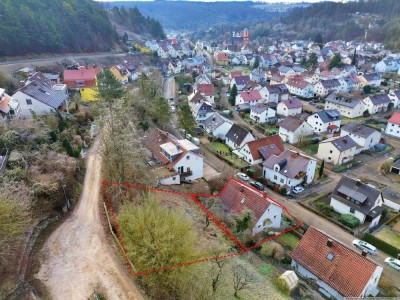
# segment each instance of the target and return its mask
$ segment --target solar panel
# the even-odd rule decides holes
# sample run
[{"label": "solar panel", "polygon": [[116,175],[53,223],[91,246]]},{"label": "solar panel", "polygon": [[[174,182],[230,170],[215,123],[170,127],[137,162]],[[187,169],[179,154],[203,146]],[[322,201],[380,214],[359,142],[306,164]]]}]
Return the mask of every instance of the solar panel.
[{"label": "solar panel", "polygon": [[355,200],[361,203],[363,203],[366,201],[367,197],[367,196],[363,194],[345,186],[341,186],[338,190],[338,192],[350,197]]}]

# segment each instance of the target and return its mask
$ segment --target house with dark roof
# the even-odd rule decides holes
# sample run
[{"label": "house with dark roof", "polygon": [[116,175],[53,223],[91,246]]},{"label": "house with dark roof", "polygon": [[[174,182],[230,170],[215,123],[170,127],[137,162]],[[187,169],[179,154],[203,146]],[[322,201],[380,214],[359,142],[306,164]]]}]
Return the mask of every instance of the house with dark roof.
[{"label": "house with dark roof", "polygon": [[[400,191],[393,189],[389,187],[385,187],[382,191],[383,201],[383,205],[392,209],[397,212],[400,212]],[[399,171],[400,169],[400,160],[398,160],[398,165],[397,167]],[[399,174],[400,174],[400,173],[396,173]]]},{"label": "house with dark roof", "polygon": [[281,225],[281,217],[283,209],[281,205],[265,194],[243,183],[231,178],[219,194],[218,196],[225,212],[227,214],[239,216],[246,212],[250,212],[253,218],[254,224],[255,224],[252,230],[253,235],[263,231],[264,229],[275,228],[279,228]]},{"label": "house with dark roof", "polygon": [[335,109],[339,111],[342,116],[349,118],[353,118],[362,117],[367,107],[363,100],[353,95],[349,94],[338,94],[332,93],[326,98],[325,103],[325,109],[328,110]]},{"label": "house with dark roof", "polygon": [[218,113],[214,113],[214,114],[202,122],[199,126],[205,128],[206,132],[224,141],[226,138],[226,136],[229,131],[233,125],[232,121],[229,120]]},{"label": "house with dark roof", "polygon": [[386,112],[390,102],[391,104],[391,100],[387,94],[379,94],[371,96],[370,96],[366,98],[363,100],[366,105],[366,110],[367,108],[370,114],[374,114],[380,112]]},{"label": "house with dark roof", "polygon": [[242,158],[251,165],[256,165],[261,163],[272,155],[278,155],[285,150],[281,138],[277,135],[274,135],[267,137],[248,142],[238,150],[233,152]]},{"label": "house with dark roof", "polygon": [[277,106],[277,114],[283,116],[294,116],[302,113],[303,105],[301,101],[298,98],[295,97],[279,102]]},{"label": "house with dark roof", "polygon": [[341,128],[340,136],[349,136],[356,142],[358,146],[356,149],[355,154],[358,154],[364,151],[372,149],[381,142],[381,133],[374,129],[370,127],[361,124],[349,122]]},{"label": "house with dark roof", "polygon": [[397,160],[393,162],[390,168],[390,172],[394,174],[400,175],[400,159],[397,159]]},{"label": "house with dark roof", "polygon": [[387,126],[385,132],[388,135],[394,136],[395,137],[400,138],[400,112],[394,112],[390,119],[388,121]]},{"label": "house with dark roof", "polygon": [[338,110],[334,109],[319,111],[311,115],[307,119],[307,123],[311,125],[315,133],[334,133],[339,131],[341,123],[342,117]]},{"label": "house with dark roof", "polygon": [[201,102],[199,103],[198,103],[191,105],[192,113],[197,123],[200,124],[213,115],[214,115],[214,110],[211,104],[207,102]]},{"label": "house with dark roof", "polygon": [[127,84],[129,81],[130,72],[129,71],[124,65],[120,64],[116,65],[114,65],[109,68],[111,72],[116,78],[119,81],[123,84]]},{"label": "house with dark roof", "polygon": [[240,148],[248,142],[252,141],[255,139],[251,133],[242,127],[234,123],[227,133],[226,136],[225,142],[228,147],[234,150]]},{"label": "house with dark roof", "polygon": [[289,90],[286,85],[281,83],[282,84],[268,84],[263,87],[260,91],[267,103],[272,103],[270,102],[277,103],[286,100],[289,98]]},{"label": "house with dark roof", "polygon": [[267,105],[260,103],[258,103],[258,104],[250,106],[250,119],[254,120],[257,123],[262,123],[271,122],[276,119],[276,111]]},{"label": "house with dark roof", "polygon": [[383,197],[381,191],[369,184],[364,183],[358,180],[345,176],[343,176],[331,194],[330,206],[337,212],[341,214],[350,214],[359,219],[361,225],[368,222],[368,227],[371,228],[378,225],[383,210],[382,206],[383,202]]},{"label": "house with dark roof", "polygon": [[250,77],[247,75],[243,75],[241,76],[236,76],[231,80],[230,87],[231,89],[235,84],[236,86],[238,91],[242,91],[247,84],[250,80]]},{"label": "house with dark roof", "polygon": [[166,167],[166,169],[170,171],[171,174],[160,180],[160,184],[180,184],[181,180],[188,181],[192,181],[203,177],[204,160],[202,154],[201,156],[199,147],[195,145],[187,139],[178,139],[169,133],[156,128],[145,135],[143,139],[143,144],[151,153],[154,160],[158,163]]},{"label": "house with dark roof", "polygon": [[382,79],[382,75],[377,73],[365,73],[364,75],[360,75],[359,78],[361,82],[361,85],[364,86],[368,85],[375,88],[379,88],[381,85]]},{"label": "house with dark roof", "polygon": [[400,90],[396,89],[398,90],[390,90],[389,94],[388,95],[391,100],[392,103],[394,108],[398,108],[400,103]]},{"label": "house with dark roof", "polygon": [[263,162],[263,177],[269,181],[276,184],[282,188],[286,188],[287,192],[290,193],[291,189],[299,185],[306,185],[311,184],[314,178],[317,160],[313,158],[292,150],[284,150],[283,152],[277,155],[273,154]]},{"label": "house with dark roof", "polygon": [[298,118],[293,116],[289,116],[284,119],[278,123],[279,131],[279,135],[283,141],[288,143],[293,144],[297,143],[303,139],[313,134],[313,129],[310,124],[309,124],[303,119]]},{"label": "house with dark roof", "polygon": [[314,92],[319,96],[324,97],[333,92],[345,92],[344,87],[338,79],[330,79],[326,80],[322,80],[314,86]]},{"label": "house with dark roof", "polygon": [[334,137],[324,140],[319,143],[318,150],[316,157],[328,163],[335,165],[340,165],[348,162],[354,159],[355,152],[358,145],[350,136],[346,135],[347,136]]},{"label": "house with dark roof", "polygon": [[365,253],[359,253],[322,231],[314,227],[310,227],[306,232],[298,245],[291,255],[292,259],[291,265],[294,269],[301,277],[313,280],[318,287],[318,291],[328,298],[333,299],[342,300],[346,298],[362,298],[370,296],[376,296],[380,292],[377,288],[383,269],[383,267],[367,257]]}]

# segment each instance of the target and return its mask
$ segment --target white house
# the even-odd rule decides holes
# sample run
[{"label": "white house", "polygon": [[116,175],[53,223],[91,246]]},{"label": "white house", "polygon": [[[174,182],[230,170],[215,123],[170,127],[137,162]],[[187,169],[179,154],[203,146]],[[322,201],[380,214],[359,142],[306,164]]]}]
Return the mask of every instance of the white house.
[{"label": "white house", "polygon": [[264,104],[257,104],[250,107],[250,118],[258,123],[264,123],[268,122],[276,116],[276,111],[273,109]]},{"label": "white house", "polygon": [[267,103],[273,102],[274,103],[278,103],[279,101],[283,101],[288,99],[289,97],[289,90],[285,84],[276,84],[272,85],[268,84],[260,91],[264,97]]},{"label": "white house", "polygon": [[307,185],[312,183],[316,169],[317,161],[316,159],[310,157],[292,150],[286,150],[278,155],[272,155],[263,162],[263,177],[269,181],[278,185],[282,188],[286,188],[288,192],[293,188],[301,184]]},{"label": "white house", "polygon": [[0,116],[3,121],[20,118],[21,113],[21,106],[18,101],[7,94],[4,89],[0,88]]},{"label": "white house", "polygon": [[400,90],[390,90],[390,91],[388,95],[390,99],[393,104],[393,106],[394,108],[398,108],[400,103]]},{"label": "white house", "polygon": [[298,98],[290,98],[292,99],[285,100],[278,103],[277,108],[277,114],[283,116],[294,116],[302,113],[303,104],[302,103]]},{"label": "white house", "polygon": [[315,97],[316,95],[314,92],[313,86],[308,82],[303,79],[298,79],[290,78],[286,83],[287,88],[288,86],[289,92],[293,95],[295,95],[306,99]]},{"label": "white house", "polygon": [[337,94],[331,94],[326,98],[325,105],[325,109],[330,110],[334,109],[340,112],[341,115],[349,118],[353,118],[362,117],[366,109],[366,105],[362,99],[358,99],[351,95]]},{"label": "white house", "polygon": [[390,119],[389,118],[388,123],[385,132],[388,135],[394,136],[395,137],[400,138],[400,112],[394,112]]},{"label": "white house", "polygon": [[330,205],[338,214],[349,214],[359,219],[361,225],[369,221],[369,228],[378,225],[382,212],[383,197],[381,191],[369,184],[364,183],[359,180],[356,180],[346,176],[343,176],[338,183],[331,195]]},{"label": "white house", "polygon": [[241,76],[237,76],[232,79],[230,84],[230,88],[232,88],[235,84],[236,86],[238,91],[242,91],[246,85],[250,80],[250,77],[247,75],[243,75]]},{"label": "white house", "polygon": [[389,187],[386,187],[382,190],[383,202],[384,200],[383,205],[388,207],[392,209],[397,212],[399,212],[400,210],[400,192]]},{"label": "white house", "polygon": [[307,123],[310,124],[313,129],[315,133],[323,133],[327,132],[334,133],[339,131],[342,118],[338,110],[334,109],[329,109],[331,110],[326,110],[317,112],[307,118]]},{"label": "white house", "polygon": [[218,113],[214,113],[214,114],[200,124],[200,127],[204,127],[207,133],[211,134],[216,137],[222,140],[226,140],[226,135],[230,129],[233,125],[232,121],[229,120]]},{"label": "white house", "polygon": [[266,159],[273,154],[278,155],[285,150],[281,138],[277,135],[273,135],[268,137],[267,137],[248,142],[238,150],[235,150],[234,153],[245,160],[245,161],[251,165],[256,165],[262,163]]},{"label": "white house", "polygon": [[313,134],[313,129],[310,124],[303,120],[292,116],[285,117],[285,119],[278,123],[279,129],[279,135],[283,141],[292,144],[298,143],[300,141]]},{"label": "white house", "polygon": [[375,69],[376,71],[381,73],[388,72],[396,71],[399,69],[400,65],[400,60],[391,57],[387,57],[382,60],[375,65]]},{"label": "white house", "polygon": [[160,58],[165,59],[169,57],[169,48],[167,46],[163,45],[157,49],[157,54]]},{"label": "white house", "polygon": [[275,228],[280,228],[281,224],[281,217],[283,209],[281,205],[271,198],[259,191],[234,179],[230,179],[218,196],[225,212],[233,215],[240,216],[247,211],[251,212],[254,218],[253,220],[255,225],[252,230],[253,235],[268,229]]},{"label": "white house", "polygon": [[340,137],[348,136],[357,143],[358,147],[356,149],[355,154],[359,154],[363,151],[373,149],[375,145],[379,144],[381,140],[381,133],[374,129],[360,124],[349,122],[341,128]]},{"label": "white house", "polygon": [[199,154],[201,149],[186,139],[180,140],[168,133],[159,129],[155,129],[148,133],[147,133],[143,140],[144,145],[150,150],[155,160],[165,166],[166,168],[174,173],[167,178],[163,178],[163,182],[170,184],[179,184],[181,180],[188,181],[192,181],[203,177],[204,161],[203,156]]},{"label": "white house", "polygon": [[368,85],[375,88],[379,88],[381,85],[382,80],[382,76],[380,74],[374,73],[369,73],[359,76],[361,83],[363,86]]},{"label": "white house", "polygon": [[200,124],[213,115],[214,115],[214,109],[213,109],[211,104],[207,102],[202,102],[200,103],[196,103],[191,106],[193,116],[197,123]]},{"label": "white house", "polygon": [[313,227],[309,227],[296,248],[291,254],[292,260],[291,264],[296,273],[302,277],[314,281],[318,288],[318,291],[323,294],[326,298],[340,300],[347,298],[364,298],[370,296],[376,296],[379,292],[377,287],[383,270],[382,266],[376,263],[354,249],[349,247],[322,231]]},{"label": "white house", "polygon": [[353,139],[348,136],[342,136],[340,137],[335,137],[321,141],[319,144],[318,151],[316,155],[319,159],[324,160],[329,163],[336,165],[340,165],[348,162],[353,160],[357,147],[357,143]]},{"label": "white house", "polygon": [[257,90],[252,90],[248,91],[243,91],[238,94],[235,100],[235,105],[243,104],[247,104],[251,106],[264,102],[264,101],[259,91]]},{"label": "white house", "polygon": [[236,149],[240,148],[248,142],[255,140],[253,136],[250,132],[236,124],[233,124],[227,133],[225,137],[226,137],[225,142],[228,147],[232,149]]},{"label": "white house", "polygon": [[322,80],[314,86],[314,92],[319,96],[324,97],[333,92],[343,92],[345,91],[343,86],[338,79],[330,79],[328,80]]},{"label": "white house", "polygon": [[209,102],[210,104],[214,104],[214,100],[215,88],[213,84],[197,83],[199,84],[194,85],[193,90],[193,94],[198,93],[205,99],[205,101]]},{"label": "white house", "polygon": [[376,95],[370,96],[363,100],[370,114],[374,114],[380,112],[386,112],[388,108],[389,103],[391,103],[391,100],[387,94],[380,94]]}]

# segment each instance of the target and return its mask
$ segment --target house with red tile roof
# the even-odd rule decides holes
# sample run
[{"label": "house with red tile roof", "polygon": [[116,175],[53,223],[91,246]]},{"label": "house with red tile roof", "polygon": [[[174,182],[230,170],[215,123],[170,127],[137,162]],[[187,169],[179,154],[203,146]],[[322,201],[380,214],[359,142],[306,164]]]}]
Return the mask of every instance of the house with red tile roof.
[{"label": "house with red tile roof", "polygon": [[206,101],[212,104],[214,104],[214,100],[215,88],[213,84],[212,83],[210,84],[198,84],[194,86],[193,94],[194,93],[200,93],[200,94],[205,100]]},{"label": "house with red tile roof", "polygon": [[269,197],[265,194],[243,183],[231,178],[225,186],[218,196],[225,212],[233,215],[240,216],[246,212],[250,212],[253,216],[255,225],[252,230],[253,235],[263,231],[264,229],[275,228],[279,228],[281,225],[282,206]]},{"label": "house with red tile roof", "polygon": [[341,300],[348,297],[361,298],[371,296],[375,296],[379,293],[377,286],[383,270],[382,266],[369,259],[365,254],[356,252],[322,231],[311,226],[304,235],[296,249],[292,253],[292,266],[298,274],[305,278],[314,280],[321,293],[327,297]]},{"label": "house with red tile roof", "polygon": [[229,63],[229,59],[227,53],[221,52],[216,55],[216,63],[222,65],[228,65]]},{"label": "house with red tile roof", "polygon": [[236,98],[235,101],[235,105],[244,104],[248,104],[251,106],[264,102],[264,100],[259,91],[257,90],[250,90],[248,91],[244,91],[239,93]]},{"label": "house with red tile roof", "polygon": [[83,101],[94,101],[97,99],[97,95],[96,76],[103,70],[99,67],[82,67],[77,70],[64,70],[64,83],[71,89],[76,89],[80,91],[81,97]]},{"label": "house with red tile roof", "polygon": [[277,113],[278,115],[287,116],[293,116],[298,115],[302,113],[303,105],[301,101],[298,98],[295,97],[279,102],[277,106]]},{"label": "house with red tile roof", "polygon": [[387,134],[395,137],[400,138],[400,112],[394,112],[390,119],[389,118],[388,123],[385,132]]},{"label": "house with red tile roof", "polygon": [[290,78],[286,83],[286,85],[292,95],[295,95],[306,99],[315,97],[313,86],[308,82],[304,80],[301,76],[297,76]]},{"label": "house with red tile roof", "polygon": [[192,181],[203,177],[204,160],[202,155],[200,155],[200,149],[187,139],[178,139],[173,135],[159,129],[155,129],[145,134],[143,141],[144,146],[150,151],[155,161],[164,166],[172,173],[159,181],[162,184],[180,184],[181,180],[188,181]]},{"label": "house with red tile roof", "polygon": [[281,138],[277,135],[274,135],[267,137],[248,142],[237,151],[238,155],[251,165],[261,164],[263,161],[273,154],[278,155],[285,150]]}]

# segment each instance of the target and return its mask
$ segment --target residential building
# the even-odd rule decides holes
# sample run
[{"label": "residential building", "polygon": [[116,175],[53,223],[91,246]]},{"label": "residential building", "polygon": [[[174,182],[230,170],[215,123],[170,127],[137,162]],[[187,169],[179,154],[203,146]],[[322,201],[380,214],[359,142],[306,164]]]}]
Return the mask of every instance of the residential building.
[{"label": "residential building", "polygon": [[232,121],[231,121],[217,113],[213,113],[215,114],[211,116],[200,124],[200,127],[204,127],[207,133],[211,134],[216,137],[224,141],[226,139],[226,135],[229,131],[233,125]]},{"label": "residential building", "polygon": [[363,75],[360,75],[359,77],[361,86],[366,86],[368,85],[374,88],[379,88],[381,85],[382,80],[382,76],[380,74],[374,73],[367,73]]},{"label": "residential building", "polygon": [[21,106],[17,100],[6,93],[4,89],[0,88],[0,112],[1,120],[4,121],[15,119],[19,118],[21,114]]},{"label": "residential building", "polygon": [[292,266],[299,275],[309,280],[313,280],[318,287],[318,291],[326,297],[330,299],[344,300],[346,298],[362,298],[370,296],[376,296],[379,292],[377,288],[383,269],[383,267],[361,254],[343,244],[339,241],[320,230],[314,227],[309,227],[297,247],[292,253]]},{"label": "residential building", "polygon": [[400,138],[400,112],[394,112],[390,119],[388,121],[387,126],[385,132],[388,135],[390,135],[394,137]]},{"label": "residential building", "polygon": [[293,95],[303,98],[307,99],[315,97],[316,95],[314,92],[313,86],[308,82],[303,79],[299,78],[293,79],[295,78],[291,78],[286,82],[286,86],[288,87],[290,93]]},{"label": "residential building", "polygon": [[334,109],[340,112],[341,115],[349,118],[353,118],[362,117],[364,112],[367,108],[365,104],[362,99],[356,98],[355,96],[348,94],[331,94],[326,98],[325,105],[325,110],[330,110]]},{"label": "residential building", "polygon": [[250,77],[248,75],[245,75],[241,76],[237,76],[232,79],[230,84],[230,88],[232,88],[235,84],[236,86],[238,91],[242,91],[246,85],[250,80]]},{"label": "residential building", "polygon": [[317,112],[311,115],[307,119],[307,123],[311,125],[315,133],[334,133],[339,131],[341,123],[342,117],[337,109],[331,109],[329,110],[325,110]]},{"label": "residential building", "polygon": [[289,98],[289,91],[288,87],[284,84],[276,84],[270,85],[272,84],[267,84],[262,90],[261,92],[265,99],[267,103],[272,103],[270,102],[277,103],[286,100]]},{"label": "residential building", "polygon": [[335,137],[324,140],[319,143],[318,151],[316,155],[319,159],[324,160],[328,163],[331,163],[335,165],[340,165],[349,162],[353,159],[356,152],[357,144],[351,137],[347,136],[343,136],[339,137]]},{"label": "residential building", "polygon": [[79,90],[81,97],[82,101],[93,101],[97,100],[97,95],[96,76],[103,70],[99,67],[82,67],[77,70],[64,70],[64,83],[71,89]]},{"label": "residential building", "polygon": [[397,159],[397,160],[393,162],[390,168],[390,171],[391,173],[399,175],[400,173],[400,159]]},{"label": "residential building", "polygon": [[361,225],[367,222],[369,228],[375,227],[379,222],[383,210],[382,206],[383,202],[383,197],[381,191],[377,189],[373,186],[352,178],[345,176],[343,176],[340,180],[331,194],[330,206],[339,214],[349,214],[359,219]]},{"label": "residential building", "polygon": [[374,114],[380,112],[386,112],[388,108],[389,103],[391,103],[391,100],[387,94],[380,94],[376,95],[370,96],[363,100],[366,105],[366,110],[367,108],[370,114]]},{"label": "residential building", "polygon": [[305,120],[291,116],[289,116],[284,119],[278,123],[279,129],[279,135],[283,141],[292,144],[298,143],[300,141],[305,139],[309,136],[313,134],[313,129],[310,124],[308,124]]},{"label": "residential building", "polygon": [[110,70],[113,75],[114,75],[117,80],[123,84],[127,84],[129,82],[129,78],[130,74],[127,68],[123,65],[114,65],[110,67]]},{"label": "residential building", "polygon": [[314,86],[314,91],[318,96],[325,97],[329,94],[333,92],[341,92],[345,91],[341,83],[338,79],[329,79],[327,80],[322,80]]},{"label": "residential building", "polygon": [[[397,212],[400,212],[400,191],[395,190],[389,187],[385,187],[382,191],[383,201],[383,205],[392,209]],[[400,160],[398,160],[398,167],[400,170]]]},{"label": "residential building", "polygon": [[205,120],[214,115],[214,109],[213,109],[211,104],[207,102],[200,102],[202,103],[197,103],[192,105],[191,107],[194,118],[198,124],[200,124],[204,122]]},{"label": "residential building", "polygon": [[266,159],[273,155],[278,155],[284,151],[284,147],[281,138],[277,135],[273,135],[271,136],[251,141],[247,143],[238,150],[234,151],[238,156],[242,158],[251,165],[255,165],[260,164]]},{"label": "residential building", "polygon": [[163,165],[173,173],[169,176],[161,181],[161,183],[168,184],[179,184],[182,180],[187,181],[192,181],[203,177],[204,160],[202,155],[200,155],[200,149],[195,145],[186,139],[180,140],[168,133],[159,129],[154,129],[146,134],[144,137],[143,142],[146,148],[150,150],[155,160]]},{"label": "residential building", "polygon": [[277,114],[283,116],[294,116],[302,113],[303,105],[301,101],[297,98],[292,98],[279,102],[277,106]]},{"label": "residential building", "polygon": [[243,91],[238,94],[235,100],[235,105],[246,104],[250,105],[251,106],[258,104],[265,102],[264,101],[259,91],[257,90],[251,90],[249,91]]},{"label": "residential building", "polygon": [[400,60],[391,57],[387,57],[382,60],[375,65],[375,70],[378,72],[382,73],[387,72],[398,71],[398,70],[400,66]]},{"label": "residential building", "polygon": [[275,119],[276,115],[276,111],[273,109],[264,104],[259,103],[250,107],[250,118],[258,123],[265,123]]},{"label": "residential building", "polygon": [[253,235],[263,231],[265,229],[280,228],[281,224],[281,218],[283,207],[274,200],[261,192],[249,186],[234,179],[230,179],[218,196],[225,212],[236,216],[240,216],[247,211],[251,212],[254,218],[253,221],[255,225],[252,230]]},{"label": "residential building", "polygon": [[253,136],[250,132],[236,124],[233,124],[227,133],[226,136],[225,142],[228,147],[232,149],[236,149],[240,148],[248,142],[255,140]]},{"label": "residential building", "polygon": [[388,95],[391,100],[392,103],[394,108],[398,108],[400,104],[400,90],[390,90],[390,91]]},{"label": "residential building", "polygon": [[215,88],[213,84],[198,83],[200,84],[196,84],[193,89],[193,93],[200,93],[200,94],[205,100],[211,104],[214,104],[214,100]]},{"label": "residential building", "polygon": [[349,122],[341,128],[340,137],[348,136],[357,143],[357,147],[355,153],[358,154],[364,151],[368,150],[373,149],[375,145],[379,144],[381,140],[381,133],[374,129],[370,127],[360,124]]},{"label": "residential building", "polygon": [[273,154],[263,162],[263,177],[269,181],[278,185],[282,188],[285,188],[288,193],[295,187],[301,184],[307,185],[312,183],[315,173],[317,163],[316,159],[310,157],[292,150],[285,150],[278,155]]}]

